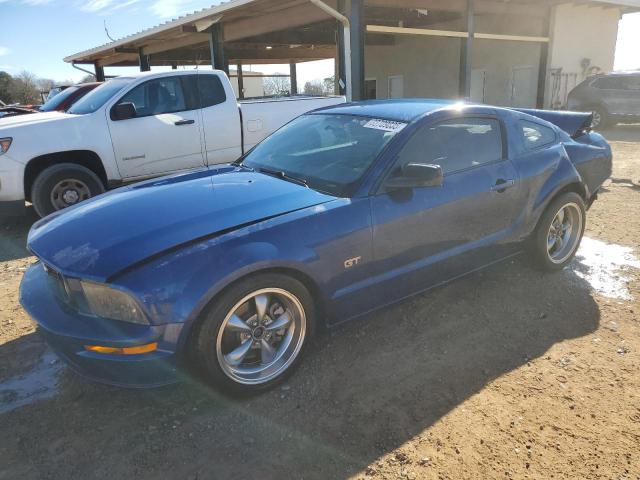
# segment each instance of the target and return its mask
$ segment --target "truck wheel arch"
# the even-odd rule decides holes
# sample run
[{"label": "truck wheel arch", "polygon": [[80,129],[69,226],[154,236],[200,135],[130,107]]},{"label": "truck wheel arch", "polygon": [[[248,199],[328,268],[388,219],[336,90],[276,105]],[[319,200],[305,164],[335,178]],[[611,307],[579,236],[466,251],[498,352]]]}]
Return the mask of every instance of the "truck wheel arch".
[{"label": "truck wheel arch", "polygon": [[108,187],[106,171],[101,159],[95,152],[88,150],[72,150],[47,154],[36,157],[30,160],[26,166],[24,176],[24,189],[25,199],[31,201],[31,192],[33,184],[36,178],[42,171],[51,166],[62,163],[68,163],[77,164],[87,168],[94,172],[102,182],[105,189]]}]

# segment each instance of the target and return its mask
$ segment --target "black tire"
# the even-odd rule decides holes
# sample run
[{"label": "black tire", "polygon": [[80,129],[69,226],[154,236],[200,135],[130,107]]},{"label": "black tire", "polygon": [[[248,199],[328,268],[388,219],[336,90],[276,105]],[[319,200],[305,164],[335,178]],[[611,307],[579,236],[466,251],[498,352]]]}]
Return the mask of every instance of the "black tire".
[{"label": "black tire", "polygon": [[[542,215],[534,232],[529,241],[529,251],[535,267],[544,271],[557,271],[562,269],[572,261],[579,247],[584,231],[586,220],[586,214],[585,203],[581,196],[574,192],[570,192],[561,195],[553,200]],[[570,248],[568,245],[566,253],[558,252],[558,257],[554,259],[553,254],[548,247],[548,243],[550,240],[552,222],[556,219],[556,215],[565,207],[573,214],[580,216],[580,225],[576,227],[576,238],[571,237]]]},{"label": "black tire", "polygon": [[599,106],[592,109],[593,113],[593,118],[592,127],[597,130],[601,130],[609,128],[613,126],[613,119],[605,109]]},{"label": "black tire", "polygon": [[[235,283],[216,298],[205,312],[201,321],[194,332],[190,346],[193,350],[191,357],[197,360],[202,373],[213,386],[227,393],[235,395],[249,395],[269,389],[281,382],[291,375],[300,362],[307,347],[314,335],[316,326],[316,314],[312,296],[304,285],[296,279],[285,275],[274,273],[264,273],[249,277]],[[301,346],[289,364],[280,371],[273,377],[261,383],[248,383],[238,379],[232,378],[231,374],[226,372],[222,364],[217,350],[219,338],[224,339],[226,334],[219,334],[226,319],[244,298],[263,289],[279,289],[285,291],[294,296],[302,307],[306,319],[304,333]]]},{"label": "black tire", "polygon": [[[31,201],[37,214],[42,218],[56,211],[79,202],[103,193],[105,189],[104,185],[98,176],[91,170],[83,166],[71,163],[60,163],[47,168],[40,173],[36,178],[32,186],[31,193]],[[79,197],[77,202],[66,202],[60,198],[55,200],[52,197],[54,189],[58,190],[63,187],[56,188],[59,184],[69,179],[70,183],[69,189],[76,193],[71,198]]]}]

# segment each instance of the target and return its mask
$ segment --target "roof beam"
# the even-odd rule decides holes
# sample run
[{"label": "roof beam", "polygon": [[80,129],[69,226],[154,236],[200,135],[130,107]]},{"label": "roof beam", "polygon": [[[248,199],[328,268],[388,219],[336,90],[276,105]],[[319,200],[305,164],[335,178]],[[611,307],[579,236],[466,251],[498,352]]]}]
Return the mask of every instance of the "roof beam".
[{"label": "roof beam", "polygon": [[149,44],[143,47],[143,53],[147,55],[151,55],[163,52],[178,49],[198,44],[209,43],[210,34],[206,33],[192,33],[187,36],[176,39],[165,40]]},{"label": "roof beam", "polygon": [[224,28],[224,37],[225,41],[229,42],[274,32],[282,30],[294,28],[326,20],[331,18],[329,15],[311,3],[306,3],[287,9],[285,15],[281,12],[268,13],[257,17],[253,17],[225,23]]}]

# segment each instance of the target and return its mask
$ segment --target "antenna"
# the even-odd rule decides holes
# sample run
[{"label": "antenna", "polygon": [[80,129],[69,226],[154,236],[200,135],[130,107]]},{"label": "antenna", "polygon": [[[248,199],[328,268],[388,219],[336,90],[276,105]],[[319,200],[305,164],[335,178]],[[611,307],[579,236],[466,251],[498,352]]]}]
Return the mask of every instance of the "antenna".
[{"label": "antenna", "polygon": [[104,29],[107,36],[112,42],[116,40],[110,36],[112,35],[109,34],[109,33],[106,22],[106,18],[105,20],[103,20]]}]

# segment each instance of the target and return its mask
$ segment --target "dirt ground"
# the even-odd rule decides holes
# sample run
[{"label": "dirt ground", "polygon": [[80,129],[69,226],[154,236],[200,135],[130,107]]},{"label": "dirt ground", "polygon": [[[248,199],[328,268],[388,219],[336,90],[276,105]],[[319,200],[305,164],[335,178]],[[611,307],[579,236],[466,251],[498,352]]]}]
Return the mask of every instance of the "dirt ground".
[{"label": "dirt ground", "polygon": [[319,337],[297,373],[283,386],[247,401],[230,400],[191,378],[176,386],[139,392],[92,384],[73,375],[48,352],[18,302],[18,287],[23,271],[33,260],[23,248],[33,216],[0,225],[0,479],[160,478],[175,479],[331,479],[354,478],[391,479],[531,478],[540,479],[640,479],[640,132],[640,126],[626,126],[606,133],[615,150],[614,175],[588,215],[587,238],[572,267],[553,275],[532,271],[524,258],[516,259],[420,296]]}]

